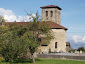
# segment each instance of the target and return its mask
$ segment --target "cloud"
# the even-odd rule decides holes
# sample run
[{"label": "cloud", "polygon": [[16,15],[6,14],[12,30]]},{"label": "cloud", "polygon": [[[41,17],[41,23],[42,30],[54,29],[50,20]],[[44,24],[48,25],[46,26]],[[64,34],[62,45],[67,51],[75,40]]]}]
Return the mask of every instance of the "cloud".
[{"label": "cloud", "polygon": [[85,47],[85,36],[77,35],[73,35],[72,37],[68,38],[69,43],[70,41],[71,47],[71,48],[76,49],[82,46]]},{"label": "cloud", "polygon": [[74,35],[72,38],[72,40],[76,43],[85,43],[85,36]]},{"label": "cloud", "polygon": [[[25,22],[33,20],[32,19],[32,17],[30,16],[18,16],[18,17],[14,14],[12,10],[7,9],[7,10],[3,8],[0,8],[0,15],[3,16],[7,23],[8,22],[15,22],[13,21],[19,22],[23,22],[21,21]],[[35,16],[35,14],[31,14],[34,16]]]},{"label": "cloud", "polygon": [[2,15],[6,21],[7,22],[13,22],[18,19],[16,17],[15,15],[8,15],[10,16],[6,15]]},{"label": "cloud", "polygon": [[11,16],[9,15],[13,15],[15,14],[11,11],[13,10],[8,10],[7,8],[7,10],[3,8],[0,8],[0,15],[6,15]]}]

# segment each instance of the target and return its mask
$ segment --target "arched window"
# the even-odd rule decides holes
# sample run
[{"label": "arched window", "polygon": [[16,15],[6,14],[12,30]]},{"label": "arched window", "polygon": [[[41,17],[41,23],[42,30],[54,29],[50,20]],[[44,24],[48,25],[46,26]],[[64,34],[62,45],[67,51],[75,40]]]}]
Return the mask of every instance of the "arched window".
[{"label": "arched window", "polygon": [[48,15],[48,11],[46,11],[46,18]]},{"label": "arched window", "polygon": [[53,17],[53,11],[50,11],[51,17]]},{"label": "arched window", "polygon": [[57,42],[55,42],[55,48],[57,48]]}]

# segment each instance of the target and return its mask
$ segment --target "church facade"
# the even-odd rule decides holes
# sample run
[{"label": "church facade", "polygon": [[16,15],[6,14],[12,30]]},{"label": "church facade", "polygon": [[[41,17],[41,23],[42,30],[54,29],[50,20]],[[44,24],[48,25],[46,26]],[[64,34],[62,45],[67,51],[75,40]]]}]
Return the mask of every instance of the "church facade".
[{"label": "church facade", "polygon": [[65,27],[61,26],[61,10],[63,10],[59,7],[54,5],[50,5],[46,6],[40,7],[42,10],[42,19],[40,20],[44,21],[48,21],[46,22],[50,21],[50,27],[52,31],[52,35],[54,36],[54,39],[51,40],[49,44],[50,45],[45,46],[47,45],[42,45],[38,48],[39,52],[37,53],[43,53],[56,52],[67,52],[66,49],[66,31],[69,30]]},{"label": "church facade", "polygon": [[[70,48],[70,43],[66,43],[66,31],[69,30],[65,27],[61,25],[61,10],[63,10],[59,7],[54,5],[50,5],[46,6],[40,7],[42,10],[42,14],[41,23],[43,23],[43,21],[49,22],[49,27],[51,28],[52,32],[51,33],[54,38],[55,39],[52,39],[48,45],[41,45],[39,46],[37,52],[36,50],[35,56],[40,53],[44,53],[55,52],[68,52]],[[25,25],[29,22],[16,22],[16,24],[21,25]],[[9,25],[9,22],[8,23]]]}]

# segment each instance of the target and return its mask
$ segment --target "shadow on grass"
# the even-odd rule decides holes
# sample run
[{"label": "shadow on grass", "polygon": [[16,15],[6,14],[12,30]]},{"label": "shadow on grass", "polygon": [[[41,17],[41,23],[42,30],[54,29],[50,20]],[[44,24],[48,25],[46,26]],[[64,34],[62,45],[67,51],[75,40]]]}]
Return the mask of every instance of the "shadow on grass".
[{"label": "shadow on grass", "polygon": [[[17,59],[19,60],[15,60],[14,63],[32,63],[34,61],[31,59],[27,60]],[[35,61],[42,61],[40,59],[36,58]]]},{"label": "shadow on grass", "polygon": [[19,59],[17,60],[15,60],[14,63],[32,63],[32,59],[27,60]]},{"label": "shadow on grass", "polygon": [[[25,60],[21,59],[17,59],[16,61],[15,59],[13,63],[8,62],[9,64],[13,64],[22,63],[33,63],[32,59]],[[36,58],[35,61],[42,61],[40,59]],[[4,62],[5,64],[5,61],[1,61]]]}]

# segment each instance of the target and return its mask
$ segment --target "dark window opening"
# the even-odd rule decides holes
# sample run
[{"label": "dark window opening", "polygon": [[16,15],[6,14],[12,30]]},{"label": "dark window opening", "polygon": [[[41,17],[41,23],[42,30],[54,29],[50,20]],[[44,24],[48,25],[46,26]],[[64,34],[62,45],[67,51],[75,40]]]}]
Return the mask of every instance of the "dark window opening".
[{"label": "dark window opening", "polygon": [[46,11],[46,18],[48,15],[48,11]]},{"label": "dark window opening", "polygon": [[51,13],[51,17],[53,17],[53,11],[49,12]]},{"label": "dark window opening", "polygon": [[71,45],[67,45],[65,46],[69,46]]},{"label": "dark window opening", "polygon": [[49,46],[47,45],[41,44],[43,45],[40,46]]},{"label": "dark window opening", "polygon": [[57,48],[57,42],[55,42],[55,48]]}]

